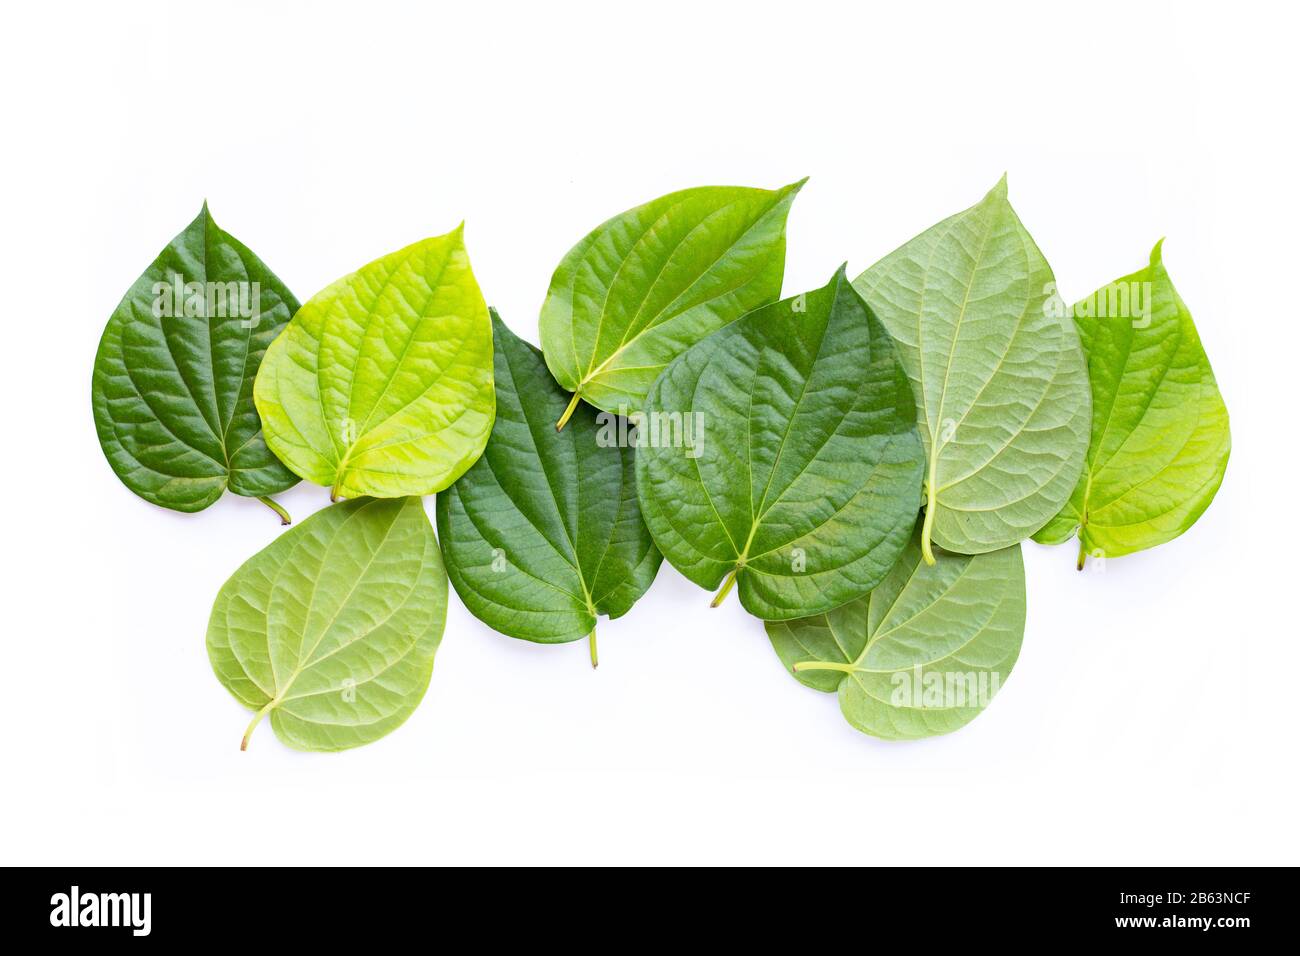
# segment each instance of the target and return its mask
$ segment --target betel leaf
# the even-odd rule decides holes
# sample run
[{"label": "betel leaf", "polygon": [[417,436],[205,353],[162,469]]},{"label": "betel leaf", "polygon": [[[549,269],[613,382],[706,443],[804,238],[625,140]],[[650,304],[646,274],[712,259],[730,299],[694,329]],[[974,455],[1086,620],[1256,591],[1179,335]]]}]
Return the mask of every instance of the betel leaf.
[{"label": "betel leaf", "polygon": [[614,416],[585,407],[577,410],[567,429],[560,433],[552,426],[569,398],[552,378],[539,351],[512,333],[493,311],[497,416],[483,456],[436,501],[439,534],[452,584],[473,614],[489,626],[509,636],[545,643],[569,642],[590,635],[592,665],[596,665],[595,625],[599,613],[615,618],[627,612],[653,581],[662,560],[642,520],[636,492],[632,447],[627,447]]},{"label": "betel leaf", "polygon": [[446,488],[477,459],[491,431],[493,412],[491,324],[462,240],[462,226],[447,235],[423,240],[376,260],[325,288],[304,305],[266,354],[254,392],[269,446],[297,475],[332,489],[332,497],[428,495]]},{"label": "betel leaf", "polygon": [[775,300],[780,294],[784,269],[786,217],[802,181],[777,190],[736,187],[700,187],[675,192],[620,214],[595,229],[567,253],[554,274],[540,316],[541,344],[550,370],[559,383],[574,395],[556,427],[561,429],[580,399],[607,411],[626,415],[641,410],[646,393],[664,366],[691,345],[750,310]]},{"label": "betel leaf", "polygon": [[1090,404],[1085,362],[1073,324],[1044,307],[1055,290],[1051,269],[1007,200],[1005,176],[980,203],[937,224],[881,260],[856,280],[855,286],[883,321],[899,347],[900,358],[913,384],[927,459],[922,553],[932,561],[931,540],[949,551],[970,554],[1005,548],[1033,535],[1060,510],[1078,479],[1086,449]]},{"label": "betel leaf", "polygon": [[426,692],[446,617],[447,580],[434,534],[420,498],[358,499],[324,508],[247,561],[221,588],[213,608],[206,637],[209,657],[219,680],[242,704],[255,712],[240,746],[244,750],[256,725],[269,714],[274,733],[286,744],[300,750],[337,751],[369,743],[396,729],[413,711]]},{"label": "betel leaf", "polygon": [[1087,555],[1116,557],[1164,543],[1188,529],[1208,507],[1223,479],[1231,447],[1228,413],[1190,314],[1166,271],[1158,242],[1147,267],[1107,285],[1071,309],[1087,354],[1093,405],[1091,437],[1083,473],[1067,505],[1034,538],[1045,543],[1061,543],[1078,532],[1080,570]]},{"label": "betel leaf", "polygon": [[898,558],[916,521],[924,460],[910,387],[886,331],[848,282],[842,267],[825,287],[757,309],[699,343],[669,365],[650,392],[638,435],[637,482],[646,523],[665,558],[693,582],[711,590],[726,578],[715,607],[738,580],[743,607],[768,621],[798,618],[846,603],[874,587]]},{"label": "betel leaf", "polygon": [[94,363],[92,403],[98,437],[108,461],[124,484],[143,499],[180,512],[196,512],[211,506],[226,490],[265,501],[288,523],[288,515],[266,496],[286,490],[299,480],[268,451],[252,396],[253,379],[265,350],[299,306],[294,296],[256,255],[213,221],[205,203],[199,215],[166,246],[126,293],[105,328]]},{"label": "betel leaf", "polygon": [[789,622],[770,622],[765,626],[776,653],[801,682],[818,690],[838,693],[841,709],[849,723],[862,732],[885,739],[911,739],[952,732],[978,716],[1009,675],[1021,648],[1026,615],[1025,579],[1020,545],[972,556],[945,553],[934,566],[923,561],[919,528],[897,564],[870,594],[827,613]]}]

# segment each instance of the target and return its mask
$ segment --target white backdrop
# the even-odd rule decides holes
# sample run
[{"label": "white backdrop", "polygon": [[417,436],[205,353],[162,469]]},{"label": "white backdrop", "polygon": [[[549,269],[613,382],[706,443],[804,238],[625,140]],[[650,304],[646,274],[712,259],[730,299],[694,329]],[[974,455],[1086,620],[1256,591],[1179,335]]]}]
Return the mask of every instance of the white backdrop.
[{"label": "white backdrop", "polygon": [[[1296,625],[1291,614],[1296,324],[1295,25],[1244,2],[1217,16],[1192,4],[949,4],[693,3],[248,5],[218,14],[216,5],[24,5],[7,12],[0,233],[7,302],[1,385],[9,440],[0,445],[5,609],[0,673],[5,717],[0,853],[4,862],[75,863],[443,862],[1296,863]],[[988,712],[954,735],[900,746],[864,737],[845,724],[834,701],[794,682],[733,596],[721,609],[668,565],[628,617],[600,624],[601,669],[591,672],[585,642],[551,648],[508,639],[479,624],[454,597],[428,697],[406,725],[379,743],[338,756],[293,753],[262,726],[245,754],[237,746],[248,715],[212,677],[203,643],[210,603],[227,575],[281,531],[263,505],[229,496],[198,517],[169,513],[138,500],[115,479],[96,442],[89,402],[92,359],[103,325],[126,288],[207,198],[217,221],[256,251],[301,298],[377,256],[467,220],[466,242],[486,298],[531,342],[551,271],[571,244],[608,216],[673,189],[716,182],[774,187],[810,175],[789,219],[786,295],[822,285],[845,259],[851,276],[942,217],[976,202],[1005,170],[1016,209],[1048,257],[1067,302],[1143,265],[1155,239],[1196,319],[1232,417],[1234,451],[1220,495],[1199,523],[1176,542],[1078,575],[1072,547],[1025,546],[1030,610],[1021,661]],[[326,504],[326,491],[304,483],[282,498],[298,520]]]}]

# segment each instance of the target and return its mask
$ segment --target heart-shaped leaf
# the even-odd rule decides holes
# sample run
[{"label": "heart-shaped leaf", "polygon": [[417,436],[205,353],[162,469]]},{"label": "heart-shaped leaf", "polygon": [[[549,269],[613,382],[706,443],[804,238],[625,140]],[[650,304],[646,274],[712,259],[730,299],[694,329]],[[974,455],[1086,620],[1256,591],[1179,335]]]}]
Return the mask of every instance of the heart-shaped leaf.
[{"label": "heart-shaped leaf", "polygon": [[458,228],[447,235],[423,240],[368,264],[311,297],[268,351],[256,381],[255,397],[270,448],[298,475],[332,489],[332,497],[428,495],[446,488],[478,458],[490,434],[493,412],[491,324]]},{"label": "heart-shaped leaf", "polygon": [[952,732],[979,715],[1006,679],[1019,655],[1026,617],[1025,579],[1020,545],[974,556],[944,554],[935,566],[923,561],[919,529],[897,564],[869,595],[823,614],[788,622],[769,622],[766,629],[776,653],[802,683],[824,692],[838,692],[841,709],[849,723],[862,732],[885,739],[912,739]]},{"label": "heart-shaped leaf", "polygon": [[1084,357],[1073,325],[1047,306],[1055,290],[1051,269],[1007,200],[1005,177],[980,203],[932,227],[877,263],[855,281],[855,286],[889,329],[914,388],[927,459],[922,552],[931,561],[931,540],[950,551],[968,554],[1001,549],[1033,535],[1061,509],[1078,479],[1086,451],[1090,401]]},{"label": "heart-shaped leaf", "polygon": [[176,511],[197,512],[214,503],[227,489],[239,495],[261,498],[288,522],[288,516],[266,496],[286,490],[299,480],[268,451],[252,396],[253,378],[268,346],[299,306],[294,296],[251,250],[214,224],[206,204],[192,223],[171,241],[125,295],[107,324],[95,358],[91,400],[99,439],[109,463],[125,485],[145,500]]},{"label": "heart-shaped leaf", "polygon": [[580,399],[605,410],[625,415],[641,410],[646,393],[662,369],[681,352],[739,316],[779,297],[784,269],[786,217],[802,181],[777,190],[734,187],[700,187],[672,193],[618,215],[593,230],[566,255],[553,276],[540,318],[541,343],[551,373],[574,396],[556,426],[561,428]]},{"label": "heart-shaped leaf", "polygon": [[445,621],[447,580],[434,534],[420,498],[354,500],[322,509],[243,564],[219,591],[210,619],[207,637],[209,657],[220,682],[244,705],[256,712],[245,733],[242,748],[261,719],[269,714],[275,734],[286,744],[300,750],[335,751],[366,744],[390,733],[406,720],[425,695]]},{"label": "heart-shaped leaf", "polygon": [[513,637],[545,643],[574,641],[590,634],[593,667],[596,663],[595,626],[599,613],[615,618],[627,612],[652,583],[662,559],[642,521],[636,493],[633,450],[621,439],[628,432],[614,416],[585,407],[576,411],[567,429],[558,433],[553,425],[569,398],[552,378],[539,351],[518,337],[493,312],[497,416],[484,455],[437,500],[438,529],[451,581],[471,612],[490,627]]},{"label": "heart-shaped leaf", "polygon": [[1034,537],[1043,543],[1061,543],[1078,532],[1080,569],[1087,556],[1116,557],[1159,545],[1186,531],[1208,507],[1222,482],[1232,444],[1227,410],[1190,314],[1166,272],[1158,243],[1147,267],[1107,285],[1071,309],[1088,359],[1093,411],[1091,439],[1082,476],[1062,512]]},{"label": "heart-shaped leaf", "polygon": [[696,345],[670,364],[649,393],[638,439],[637,478],[644,517],[658,547],[671,564],[701,587],[713,589],[726,579],[715,606],[738,579],[742,604],[754,615],[771,620],[799,618],[844,604],[874,587],[898,558],[916,521],[924,456],[917,430],[911,390],[885,329],[845,279],[842,267],[826,287],[757,309]]}]

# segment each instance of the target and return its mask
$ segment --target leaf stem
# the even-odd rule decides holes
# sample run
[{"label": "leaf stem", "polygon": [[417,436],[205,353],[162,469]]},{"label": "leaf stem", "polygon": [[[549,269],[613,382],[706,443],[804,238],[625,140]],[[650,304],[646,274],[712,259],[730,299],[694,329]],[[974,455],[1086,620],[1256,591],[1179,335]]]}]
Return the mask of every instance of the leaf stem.
[{"label": "leaf stem", "polygon": [[727,576],[717,594],[712,601],[710,606],[717,609],[730,592],[735,584],[741,566],[737,565]]},{"label": "leaf stem", "polygon": [[288,512],[280,505],[268,496],[258,496],[257,500],[261,502],[274,511],[280,517],[282,526],[290,525],[292,520]]},{"label": "leaf stem", "polygon": [[564,412],[555,425],[557,432],[562,430],[571,417],[578,405],[581,397],[580,392],[575,391],[572,396],[569,403]]},{"label": "leaf stem", "polygon": [[273,699],[256,712],[245,730],[240,747],[240,751],[247,751],[249,740],[255,728],[263,718],[275,705],[277,701]]},{"label": "leaf stem", "polygon": [[924,561],[929,566],[934,566],[936,562],[931,547],[931,536],[936,508],[934,485],[933,481],[926,481],[926,494],[927,500],[921,538],[921,548]]},{"label": "leaf stem", "polygon": [[330,493],[330,499],[331,503],[337,503],[340,499],[339,493],[342,479],[339,477],[331,488]]},{"label": "leaf stem", "polygon": [[1079,534],[1079,551],[1076,566],[1076,570],[1083,572],[1088,552],[1086,546],[1082,533]]},{"label": "leaf stem", "polygon": [[594,671],[598,666],[598,661],[596,635],[596,630],[594,626],[589,635],[589,641],[591,665]]},{"label": "leaf stem", "polygon": [[792,670],[796,673],[813,670],[830,671],[837,671],[845,673],[853,673],[856,669],[855,664],[825,661],[803,661],[793,665]]}]

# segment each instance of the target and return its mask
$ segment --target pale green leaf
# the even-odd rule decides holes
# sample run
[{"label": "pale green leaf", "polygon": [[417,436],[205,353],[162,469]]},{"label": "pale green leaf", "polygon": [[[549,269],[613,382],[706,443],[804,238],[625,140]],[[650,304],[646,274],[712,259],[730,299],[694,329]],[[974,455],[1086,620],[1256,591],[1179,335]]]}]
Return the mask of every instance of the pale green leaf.
[{"label": "pale green leaf", "polygon": [[980,203],[939,223],[881,260],[854,283],[890,331],[914,389],[926,455],[926,509],[921,550],[930,559],[930,540],[948,550],[968,554],[1001,549],[1033,535],[1061,509],[1078,479],[1086,451],[1090,403],[1084,358],[1072,323],[1049,308],[1055,289],[1052,271],[1007,200],[1005,177]]},{"label": "pale green leaf", "polygon": [[965,725],[981,713],[1009,675],[1021,648],[1026,615],[1025,580],[1020,545],[972,556],[944,553],[934,566],[923,561],[919,529],[896,565],[871,594],[823,614],[788,622],[768,622],[766,631],[779,657],[801,682],[820,691],[837,693],[847,722],[862,732],[885,739],[912,739],[948,733]]},{"label": "pale green leaf", "polygon": [[286,744],[300,750],[337,751],[372,742],[394,730],[409,717],[426,692],[445,620],[448,583],[431,525],[419,498],[359,499],[327,507],[285,533],[243,565],[220,590],[210,618],[207,639],[209,658],[222,685],[255,714],[244,735],[244,748],[256,724],[268,713],[275,733]]},{"label": "pale green leaf", "polygon": [[478,458],[490,433],[494,413],[491,325],[458,228],[448,235],[427,239],[390,254],[333,283],[306,303],[269,349],[256,381],[255,396],[269,446],[296,474],[331,489],[335,497],[428,495],[446,488]]}]

